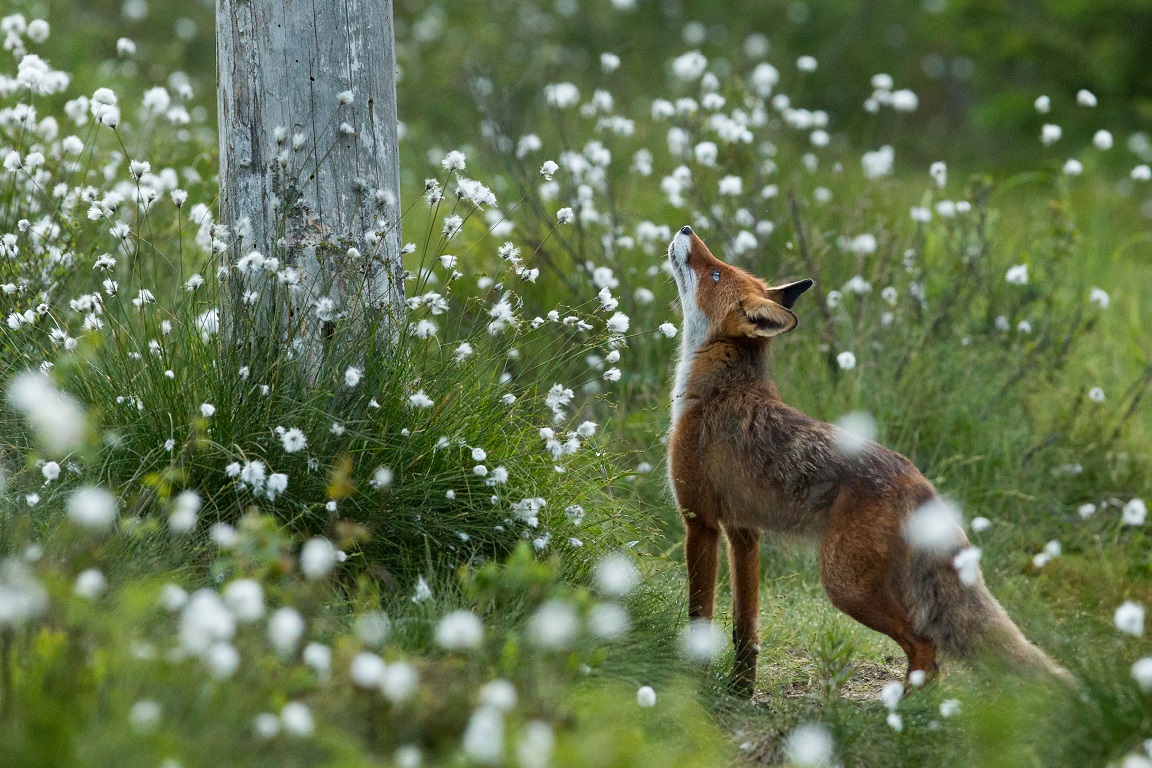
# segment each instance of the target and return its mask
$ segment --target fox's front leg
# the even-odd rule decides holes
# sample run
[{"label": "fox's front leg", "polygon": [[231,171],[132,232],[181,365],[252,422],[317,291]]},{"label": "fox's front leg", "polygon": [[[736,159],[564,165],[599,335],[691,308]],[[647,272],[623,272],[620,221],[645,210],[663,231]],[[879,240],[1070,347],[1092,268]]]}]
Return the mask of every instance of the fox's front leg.
[{"label": "fox's front leg", "polygon": [[759,531],[748,529],[738,529],[726,528],[733,597],[733,636],[735,656],[732,680],[733,693],[750,698],[754,687],[759,650],[758,621],[759,585],[760,581],[759,554]]},{"label": "fox's front leg", "polygon": [[713,617],[718,565],[718,528],[689,513],[685,515],[686,534],[685,550],[688,579],[688,611],[690,620],[709,620]]}]

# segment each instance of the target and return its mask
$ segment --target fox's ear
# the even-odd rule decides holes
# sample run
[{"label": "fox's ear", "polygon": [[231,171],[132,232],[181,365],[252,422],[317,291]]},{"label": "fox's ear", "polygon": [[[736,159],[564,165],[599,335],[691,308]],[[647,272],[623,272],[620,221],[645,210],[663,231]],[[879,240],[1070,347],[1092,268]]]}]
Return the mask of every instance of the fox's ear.
[{"label": "fox's ear", "polygon": [[802,280],[769,288],[769,293],[770,297],[785,308],[790,309],[793,305],[798,297],[814,285],[814,280],[806,278]]},{"label": "fox's ear", "polygon": [[751,337],[771,337],[787,333],[796,327],[798,320],[793,312],[775,301],[764,297],[754,296],[741,301],[740,310],[746,322],[740,324],[740,332]]}]

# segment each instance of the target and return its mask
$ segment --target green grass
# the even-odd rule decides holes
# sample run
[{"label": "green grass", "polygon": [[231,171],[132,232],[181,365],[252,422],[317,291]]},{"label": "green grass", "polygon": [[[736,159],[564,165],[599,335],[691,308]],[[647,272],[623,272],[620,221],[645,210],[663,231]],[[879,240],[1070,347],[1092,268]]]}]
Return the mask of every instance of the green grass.
[{"label": "green grass", "polygon": [[[866,116],[844,99],[868,81],[839,83],[823,66],[811,83],[792,70],[794,55],[835,44],[842,24],[816,3],[814,25],[773,32],[773,60],[796,107],[832,106],[831,143],[822,150],[771,105],[751,144],[721,145],[715,168],[668,150],[668,128],[716,141],[703,112],[652,120],[652,98],[701,97],[699,84],[669,77],[667,60],[693,47],[676,41],[688,16],[715,12],[689,3],[681,19],[644,6],[631,26],[604,5],[551,16],[552,32],[506,22],[527,7],[449,7],[435,36],[416,31],[429,8],[399,9],[404,186],[410,297],[435,289],[450,300],[444,315],[420,307],[399,321],[400,340],[384,351],[371,328],[340,326],[336,353],[309,375],[283,352],[293,341],[250,338],[240,351],[201,336],[197,317],[220,302],[216,263],[191,209],[215,201],[215,142],[205,8],[185,9],[203,28],[190,42],[163,36],[177,11],[158,7],[138,26],[139,58],[113,61],[112,7],[89,24],[57,14],[51,39],[34,50],[76,74],[72,90],[32,102],[85,145],[75,166],[58,156],[58,140],[10,125],[0,129],[0,154],[44,151],[49,178],[6,172],[0,179],[0,233],[16,233],[20,259],[0,259],[0,282],[30,286],[0,295],[0,318],[48,305],[33,323],[0,324],[2,379],[50,360],[54,382],[84,405],[89,430],[66,456],[46,450],[17,407],[0,410],[0,598],[39,583],[48,602],[19,620],[0,620],[0,758],[17,765],[321,765],[405,765],[403,749],[417,747],[426,765],[480,764],[462,749],[489,680],[510,680],[519,700],[503,714],[506,765],[535,720],[548,724],[555,766],[788,764],[787,738],[801,723],[823,723],[842,766],[1109,764],[1143,748],[1152,705],[1128,671],[1150,643],[1118,632],[1111,615],[1125,599],[1152,605],[1147,526],[1123,525],[1120,508],[1132,497],[1152,498],[1152,358],[1143,323],[1152,311],[1147,189],[1127,179],[1136,157],[1119,146],[1131,102],[1081,114],[1053,92],[1067,137],[1048,151],[1014,138],[981,163],[979,131],[943,144],[934,92],[926,83],[920,113]],[[677,317],[675,289],[661,267],[668,231],[690,222],[719,255],[774,281],[813,276],[820,286],[798,302],[799,329],[776,341],[770,368],[786,401],[826,421],[860,410],[876,418],[881,441],[911,457],[937,487],[992,527],[973,534],[989,586],[1027,635],[1083,681],[1077,693],[945,659],[942,677],[898,704],[903,730],[890,728],[878,691],[904,671],[896,644],[839,614],[823,596],[811,547],[767,537],[762,551],[761,662],[752,703],[726,695],[730,650],[703,667],[683,658],[679,645],[686,618],[680,522],[667,486],[663,444],[675,341],[656,330]],[[218,639],[243,660],[231,676],[213,676],[218,659],[185,648],[181,612],[157,607],[164,584],[220,591],[244,577],[261,583],[267,610],[295,608],[307,627],[292,653],[277,653],[262,618]],[[125,201],[113,216],[132,228],[121,241],[77,199],[61,205],[50,184],[131,191],[126,159],[172,168],[191,199],[179,210],[165,195],[146,212]],[[597,131],[596,120],[543,105],[543,85],[561,79],[614,92],[613,114],[636,121],[633,135]],[[457,240],[438,238],[444,215],[467,212],[437,160],[450,148],[467,148],[468,172],[497,192],[500,216],[471,211]],[[140,93],[184,65],[198,86],[190,129],[136,115]],[[487,56],[493,93],[478,106],[510,140],[535,131],[544,148],[522,159],[474,128],[475,107],[446,95],[477,86],[460,68]],[[755,62],[734,43],[703,44],[728,108],[757,103],[744,78]],[[398,700],[353,682],[349,667],[361,651],[416,670],[419,685]],[[89,483],[109,488],[119,501],[119,523],[103,533],[80,529],[65,514],[72,490]],[[126,120],[116,133],[65,117],[64,98],[115,85]],[[253,718],[304,701],[316,720],[312,736],[255,738]],[[469,650],[445,649],[435,639],[441,618],[461,608],[482,619],[483,638]],[[593,141],[613,155],[603,173],[560,170],[550,199],[536,169],[566,152],[602,157]],[[628,551],[643,577],[633,592],[615,596],[595,576],[602,557]],[[306,577],[299,546],[322,534],[349,556],[328,578]],[[275,499],[248,491],[226,466],[259,459],[289,482]],[[541,606],[574,612],[577,629],[562,648],[542,648],[534,629]],[[167,520],[182,490],[194,489],[205,502],[193,533],[174,535]],[[587,419],[598,426],[573,455],[552,456],[540,428],[566,434]],[[95,331],[70,301],[117,278]],[[865,179],[860,154],[890,141],[898,156],[892,175]],[[972,212],[916,224],[908,208],[965,200]],[[519,325],[489,336],[489,309],[508,290]],[[616,637],[595,636],[593,615],[623,607],[631,628]],[[357,618],[380,609],[392,628],[380,645],[358,632]],[[681,206],[669,200],[660,183],[684,163],[692,172]],[[519,280],[497,250],[510,239],[539,279]],[[310,641],[332,649],[330,676],[310,667],[299,650]],[[432,209],[417,197],[424,177],[439,176],[450,197]],[[76,595],[77,578],[95,567],[109,580],[101,596]],[[1111,155],[1077,142],[1101,125],[1118,133]],[[575,391],[566,418],[556,419],[546,399],[555,383]],[[752,11],[723,19],[733,42],[757,26]],[[870,44],[854,51],[876,70],[902,71]],[[532,319],[553,310],[587,320],[589,331]],[[302,429],[308,448],[285,452],[276,427]],[[598,213],[558,227],[555,209],[582,204]],[[731,248],[737,232],[773,223],[745,253]],[[543,497],[536,527],[517,517],[515,503]],[[935,187],[923,158],[949,161],[948,185]],[[215,522],[235,524],[236,543],[220,547],[209,532]],[[142,699],[161,707],[155,727],[129,714]],[[731,607],[723,568],[717,620],[726,635]],[[507,467],[508,482],[489,485],[472,466]],[[628,170],[638,149],[652,151],[652,175]],[[618,49],[622,69],[600,74],[598,54]],[[720,195],[718,181],[730,173],[744,180],[740,195]],[[605,329],[614,310],[632,319],[624,338]],[[1032,558],[1054,539],[1063,553],[1039,569]],[[609,267],[616,310],[596,298]],[[1008,284],[1006,270],[1027,263],[1028,285]],[[55,222],[60,232],[25,231],[19,220]],[[438,260],[456,254],[463,277],[451,279]],[[119,259],[108,275],[91,267],[102,252]],[[415,322],[437,321],[435,338],[416,338]],[[872,289],[856,297],[843,288],[858,274]],[[656,707],[636,703],[641,685],[656,689]],[[1108,502],[1089,520],[1076,513],[1083,502]],[[140,310],[130,302],[144,287],[158,298]],[[1060,173],[1069,156],[1084,162],[1080,177]],[[1093,286],[1109,292],[1107,309],[1088,302]],[[859,234],[874,235],[876,250],[850,248]],[[208,278],[194,293],[181,286],[193,271]],[[62,464],[60,479],[45,483],[47,460]],[[423,410],[408,401],[420,389],[435,402]],[[960,713],[943,718],[940,702],[959,699]],[[431,587],[430,599],[413,601],[419,577]],[[858,358],[852,371],[835,364],[845,349]],[[819,301],[834,289],[846,294],[834,309]],[[453,353],[466,340],[475,353],[461,364]],[[343,382],[349,365],[363,371],[356,387]],[[502,217],[515,226],[498,236],[488,230]],[[392,483],[372,483],[380,466],[392,470]],[[980,89],[996,78],[980,68]]]}]

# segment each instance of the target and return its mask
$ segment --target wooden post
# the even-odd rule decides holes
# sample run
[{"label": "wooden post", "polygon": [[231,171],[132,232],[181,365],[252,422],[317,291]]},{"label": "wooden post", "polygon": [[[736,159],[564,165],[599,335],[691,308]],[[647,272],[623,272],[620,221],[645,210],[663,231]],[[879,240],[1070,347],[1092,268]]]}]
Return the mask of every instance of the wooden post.
[{"label": "wooden post", "polygon": [[[314,378],[328,355],[336,324],[352,322],[386,335],[392,314],[403,302],[399,215],[399,170],[392,0],[217,0],[217,55],[221,198],[219,219],[229,228],[230,248],[223,254],[221,328],[225,343],[261,346],[299,357]],[[246,269],[236,267],[254,251],[278,262]],[[282,347],[289,336],[294,341],[291,350]]]}]

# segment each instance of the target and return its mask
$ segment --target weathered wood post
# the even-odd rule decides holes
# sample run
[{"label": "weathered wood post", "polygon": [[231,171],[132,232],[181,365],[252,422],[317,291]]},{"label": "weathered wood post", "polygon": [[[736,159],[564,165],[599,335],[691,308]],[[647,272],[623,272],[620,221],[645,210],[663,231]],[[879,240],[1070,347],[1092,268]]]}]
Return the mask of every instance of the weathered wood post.
[{"label": "weathered wood post", "polygon": [[[257,345],[298,355],[314,377],[328,353],[336,323],[359,323],[386,335],[390,313],[403,304],[399,216],[399,170],[392,0],[217,0],[217,58],[220,164],[220,219],[229,228],[231,246],[223,255],[222,328],[225,343]],[[293,349],[283,350],[284,339],[293,338]]]}]

